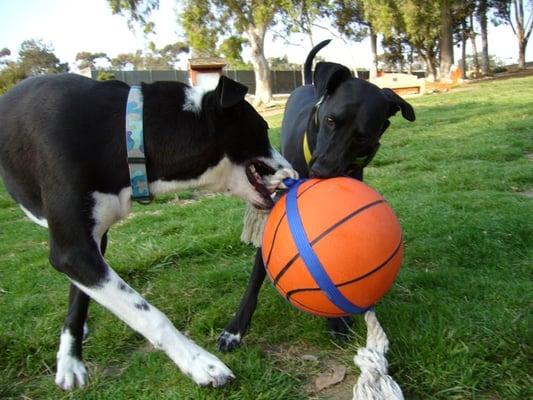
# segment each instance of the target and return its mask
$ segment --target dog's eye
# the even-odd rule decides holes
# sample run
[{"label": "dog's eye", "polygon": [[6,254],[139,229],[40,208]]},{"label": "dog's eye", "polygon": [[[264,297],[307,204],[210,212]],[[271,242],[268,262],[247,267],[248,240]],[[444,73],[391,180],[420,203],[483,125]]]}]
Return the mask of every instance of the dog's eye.
[{"label": "dog's eye", "polygon": [[330,127],[333,128],[334,128],[336,123],[335,124],[335,119],[331,116],[327,116],[325,119],[326,124]]}]

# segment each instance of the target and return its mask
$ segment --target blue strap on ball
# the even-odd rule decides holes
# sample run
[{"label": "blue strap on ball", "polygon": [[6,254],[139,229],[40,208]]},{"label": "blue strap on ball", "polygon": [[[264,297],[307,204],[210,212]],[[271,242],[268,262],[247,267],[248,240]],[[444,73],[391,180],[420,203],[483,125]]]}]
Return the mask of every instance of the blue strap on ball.
[{"label": "blue strap on ball", "polygon": [[303,226],[297,203],[297,197],[298,187],[306,180],[295,180],[287,177],[283,182],[289,189],[286,200],[286,213],[290,230],[300,256],[308,270],[319,287],[333,304],[344,312],[352,314],[360,314],[365,312],[371,308],[362,308],[355,305],[348,300],[339,290],[330,278],[313,249],[308,238]]}]

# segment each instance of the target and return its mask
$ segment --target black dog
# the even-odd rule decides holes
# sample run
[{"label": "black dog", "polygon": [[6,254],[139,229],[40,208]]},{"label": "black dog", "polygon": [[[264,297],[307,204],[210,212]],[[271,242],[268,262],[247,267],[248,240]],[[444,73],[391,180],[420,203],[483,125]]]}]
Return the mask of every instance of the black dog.
[{"label": "black dog", "polygon": [[[400,109],[403,117],[410,121],[415,121],[415,115],[411,106],[390,89],[381,89],[371,83],[352,77],[350,70],[340,64],[323,62],[317,64],[314,74],[314,87],[311,83],[311,72],[312,62],[317,52],[329,43],[327,39],[312,49],[305,62],[304,71],[305,86],[298,87],[288,98],[281,129],[281,147],[283,156],[289,161],[302,177],[313,177],[324,178],[347,175],[362,181],[364,167],[369,163],[378,150],[380,138],[391,123],[387,120]],[[260,248],[256,255],[253,271],[245,294],[235,315],[218,338],[218,346],[220,350],[227,351],[237,346],[249,327],[257,302],[258,293],[266,274],[261,254]],[[345,337],[348,331],[348,319],[334,318],[327,321],[334,336],[341,338]]]},{"label": "black dog", "polygon": [[[97,82],[77,75],[56,75],[26,79],[0,98],[0,173],[10,194],[32,220],[49,228],[50,262],[56,269],[66,274],[71,282],[68,313],[62,332],[57,361],[56,383],[64,389],[83,386],[88,378],[82,359],[82,338],[90,298],[94,299],[143,335],[157,348],[165,351],[184,373],[200,385],[221,386],[234,376],[219,359],[207,352],[180,333],[163,313],[151,305],[118,276],[103,258],[107,242],[107,232],[111,225],[127,215],[131,206],[131,194],[125,126],[126,104],[130,87],[118,81]],[[248,88],[222,76],[215,90],[203,92],[178,82],[162,82],[142,85],[144,100],[144,146],[148,183],[152,194],[189,187],[202,187],[239,196],[259,207],[271,207],[272,201],[260,178],[290,165],[269,145],[266,123],[244,98]]]}]

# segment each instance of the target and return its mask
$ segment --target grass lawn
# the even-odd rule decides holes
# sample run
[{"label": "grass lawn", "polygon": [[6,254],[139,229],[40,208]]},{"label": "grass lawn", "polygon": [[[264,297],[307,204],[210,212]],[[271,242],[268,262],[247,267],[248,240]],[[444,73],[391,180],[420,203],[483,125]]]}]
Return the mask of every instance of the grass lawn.
[{"label": "grass lawn", "polygon": [[[410,100],[417,113],[417,121],[411,124],[395,116],[372,165],[367,169],[366,181],[386,196],[402,222],[406,244],[404,265],[392,290],[375,309],[392,345],[388,354],[392,376],[400,384],[407,399],[532,399],[531,355],[532,322],[533,184],[533,77],[475,84],[448,94],[430,95]],[[357,348],[365,342],[366,329],[360,317],[356,317],[353,339],[344,345],[331,342],[322,319],[293,310],[268,283],[261,292],[260,303],[250,332],[240,349],[220,357],[237,375],[237,381],[222,389],[201,389],[180,373],[165,355],[154,351],[147,342],[99,305],[93,303],[89,312],[90,335],[83,351],[91,379],[86,389],[65,393],[54,386],[55,356],[67,304],[68,280],[47,264],[47,231],[28,222],[0,184],[0,398],[49,399],[262,399],[266,400],[317,399],[351,399],[351,389],[358,372],[352,360]],[[239,242],[244,205],[238,200],[220,196],[202,196],[192,191],[160,198],[150,206],[135,205],[130,217],[110,231],[107,258],[111,266],[194,340],[215,353],[215,339],[236,308],[249,276],[254,250]],[[348,366],[348,376],[341,386],[315,393],[312,379],[334,363]],[[281,115],[269,117],[273,141],[277,145]],[[307,353],[318,357],[318,361],[308,361]]]}]

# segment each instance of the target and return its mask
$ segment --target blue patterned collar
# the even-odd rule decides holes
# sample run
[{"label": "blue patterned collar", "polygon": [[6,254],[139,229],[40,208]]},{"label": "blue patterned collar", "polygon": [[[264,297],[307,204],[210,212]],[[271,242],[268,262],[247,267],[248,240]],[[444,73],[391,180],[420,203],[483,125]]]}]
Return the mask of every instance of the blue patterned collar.
[{"label": "blue patterned collar", "polygon": [[147,174],[146,169],[146,160],[144,150],[143,123],[143,98],[142,91],[140,86],[131,86],[127,100],[126,115],[126,132],[127,152],[130,180],[132,191],[132,199],[142,204],[147,204],[153,199],[149,191]]}]

